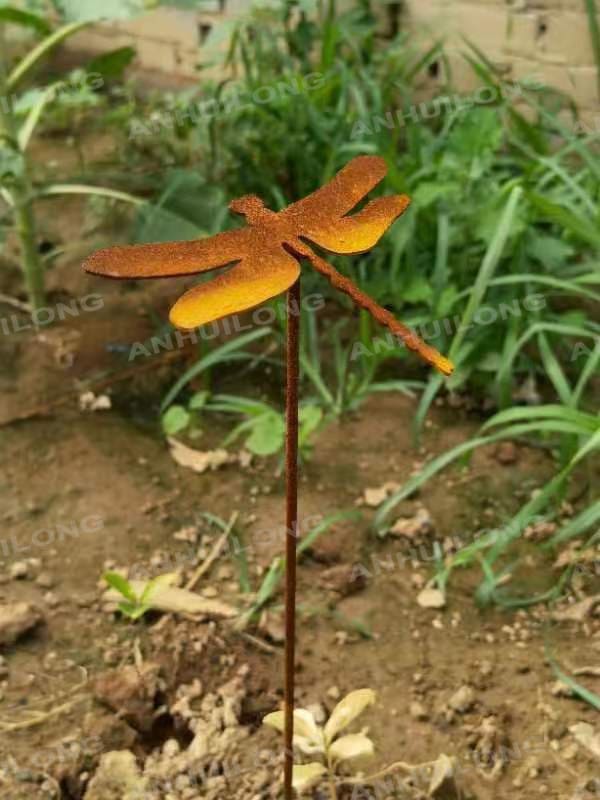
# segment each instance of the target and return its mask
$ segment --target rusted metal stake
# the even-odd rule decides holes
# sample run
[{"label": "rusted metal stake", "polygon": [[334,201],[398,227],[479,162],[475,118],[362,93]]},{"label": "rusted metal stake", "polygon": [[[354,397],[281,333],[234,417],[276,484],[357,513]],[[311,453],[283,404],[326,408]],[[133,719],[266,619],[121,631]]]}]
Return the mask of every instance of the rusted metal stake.
[{"label": "rusted metal stake", "polygon": [[287,343],[286,428],[285,471],[286,475],[286,548],[285,619],[285,674],[284,697],[284,792],[285,800],[292,800],[293,794],[292,784],[293,766],[293,721],[295,674],[296,590],[296,552],[298,532],[298,400],[299,368],[300,296],[300,279],[287,291]]}]

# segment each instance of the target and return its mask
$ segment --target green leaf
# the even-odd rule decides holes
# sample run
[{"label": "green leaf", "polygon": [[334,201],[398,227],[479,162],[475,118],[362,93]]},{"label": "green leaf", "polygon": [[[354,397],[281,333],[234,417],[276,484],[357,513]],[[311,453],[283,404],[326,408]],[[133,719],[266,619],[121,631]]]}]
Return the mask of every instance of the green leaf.
[{"label": "green leaf", "polygon": [[546,656],[555,674],[560,681],[570,688],[572,692],[598,711],[600,711],[600,696],[589,690],[580,684],[564,672],[561,669],[554,658],[547,651]]},{"label": "green leaf", "polygon": [[[487,249],[471,291],[467,305],[463,313],[459,327],[452,342],[449,352],[449,357],[458,367],[461,363],[465,354],[463,343],[467,331],[471,326],[474,315],[481,304],[496,270],[500,262],[516,216],[523,190],[517,185],[512,190],[503,210],[503,214],[494,236]],[[413,424],[413,431],[418,435],[429,408],[443,383],[443,378],[438,374],[433,374],[421,398]]]},{"label": "green leaf", "polygon": [[413,194],[413,201],[416,206],[425,209],[439,199],[458,195],[460,188],[458,184],[454,183],[422,182],[418,184]]},{"label": "green leaf", "polygon": [[300,428],[299,437],[299,446],[302,447],[306,444],[311,435],[317,430],[323,419],[323,410],[319,407],[315,405],[304,405],[299,412],[299,424]]},{"label": "green leaf", "polygon": [[260,456],[266,456],[271,455],[281,450],[284,444],[285,430],[285,424],[282,415],[274,411],[271,411],[255,419],[252,428],[252,432],[245,443],[249,451]]},{"label": "green leaf", "polygon": [[119,611],[126,616],[132,619],[136,619],[139,609],[138,603],[121,602],[118,606]]},{"label": "green leaf", "polygon": [[134,239],[136,243],[146,243],[193,240],[206,236],[206,232],[193,222],[161,206],[146,203],[140,207],[135,224]]},{"label": "green leaf", "polygon": [[544,266],[554,270],[564,264],[574,253],[574,249],[562,240],[555,237],[533,233],[527,247],[528,253],[535,259]]},{"label": "green leaf", "polygon": [[50,86],[41,93],[37,101],[32,107],[25,121],[21,127],[18,134],[18,142],[21,152],[25,151],[44,110],[45,106],[52,101],[57,90],[61,84],[57,83]]},{"label": "green leaf", "polygon": [[596,416],[575,410],[563,405],[555,404],[542,405],[544,406],[510,408],[499,412],[489,419],[482,427],[482,431],[488,430],[489,428],[527,420],[536,422],[545,419],[561,420],[578,426],[580,434],[593,433],[599,428],[600,420]]},{"label": "green leaf", "polygon": [[407,285],[402,289],[402,297],[406,302],[415,303],[423,302],[429,304],[433,295],[433,290],[428,280],[423,275],[415,274]]},{"label": "green leaf", "polygon": [[530,338],[542,332],[546,331],[560,335],[564,337],[590,338],[594,339],[594,335],[592,331],[580,326],[559,324],[552,322],[536,322],[525,330],[521,337],[505,352],[502,365],[498,373],[497,379],[499,384],[506,383],[511,371],[514,361],[521,350]]},{"label": "green leaf", "polygon": [[115,572],[105,572],[103,578],[107,584],[124,596],[128,600],[135,605],[138,601],[138,599],[130,584],[126,578]]},{"label": "green leaf", "polygon": [[176,382],[167,393],[160,406],[163,412],[173,401],[188,383],[204,371],[217,364],[232,360],[251,359],[253,355],[242,351],[242,347],[272,333],[271,328],[259,328],[231,339],[213,350],[202,358],[186,371]]},{"label": "green leaf", "polygon": [[210,395],[209,391],[201,391],[195,393],[190,399],[188,403],[188,408],[194,411],[198,411],[204,408]]},{"label": "green leaf", "polygon": [[437,314],[439,317],[443,317],[447,315],[453,307],[458,295],[458,289],[453,283],[444,287],[440,295],[437,307]]},{"label": "green leaf", "polygon": [[96,57],[89,62],[86,67],[86,72],[91,73],[98,73],[106,79],[121,77],[124,71],[132,62],[136,56],[136,50],[131,47],[122,47],[117,49],[104,53]]},{"label": "green leaf", "polygon": [[595,222],[587,220],[584,216],[578,215],[541,195],[532,192],[528,192],[527,197],[532,204],[548,219],[556,223],[575,236],[582,241],[590,244],[596,248],[600,248],[600,233]]},{"label": "green leaf", "polygon": [[547,376],[551,381],[561,402],[567,406],[571,403],[572,390],[560,363],[557,358],[553,350],[547,337],[544,332],[540,332],[537,337],[539,349]]},{"label": "green leaf", "polygon": [[172,405],[162,417],[161,422],[164,433],[168,436],[174,435],[187,428],[191,420],[190,414],[182,405]]},{"label": "green leaf", "polygon": [[46,197],[60,195],[76,195],[99,196],[118,201],[126,202],[135,205],[145,205],[145,201],[130,194],[118,190],[114,190],[106,187],[80,184],[52,184],[41,189],[38,193],[38,197]]},{"label": "green leaf", "polygon": [[10,23],[29,28],[43,35],[49,35],[52,29],[42,16],[11,6],[3,5],[0,8],[0,23]]},{"label": "green leaf", "polygon": [[583,534],[590,528],[596,525],[600,520],[600,499],[590,506],[586,508],[579,514],[565,525],[544,545],[544,549],[556,546],[570,540]]}]

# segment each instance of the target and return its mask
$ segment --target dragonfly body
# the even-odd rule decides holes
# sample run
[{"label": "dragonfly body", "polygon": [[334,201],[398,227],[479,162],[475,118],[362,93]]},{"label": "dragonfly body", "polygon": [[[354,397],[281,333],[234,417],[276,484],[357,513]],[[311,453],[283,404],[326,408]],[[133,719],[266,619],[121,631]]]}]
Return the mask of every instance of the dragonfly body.
[{"label": "dragonfly body", "polygon": [[191,242],[116,247],[94,253],[83,266],[87,271],[115,278],[153,278],[201,273],[233,264],[231,269],[187,291],[171,309],[170,318],[175,327],[192,329],[225,316],[247,310],[289,289],[300,277],[300,259],[306,259],[338,289],[351,297],[357,305],[368,310],[378,322],[386,326],[410,348],[447,375],[453,371],[451,363],[423,341],[317,254],[308,243],[337,254],[359,254],[372,248],[388,228],[406,209],[411,201],[406,195],[385,196],[371,201],[355,214],[348,214],[386,174],[385,160],[375,156],[359,156],[346,165],[328,184],[279,212],[270,211],[257,195],[248,195],[232,201],[229,209],[246,217],[246,227]]}]

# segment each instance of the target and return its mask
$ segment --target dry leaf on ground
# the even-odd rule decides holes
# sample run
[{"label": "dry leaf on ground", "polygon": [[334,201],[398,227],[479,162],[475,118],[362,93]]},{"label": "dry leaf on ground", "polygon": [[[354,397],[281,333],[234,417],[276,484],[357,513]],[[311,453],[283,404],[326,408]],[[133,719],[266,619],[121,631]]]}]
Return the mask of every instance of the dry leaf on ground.
[{"label": "dry leaf on ground", "polygon": [[[232,618],[236,616],[238,612],[235,608],[218,600],[208,599],[188,590],[169,586],[156,586],[150,594],[147,602],[153,609],[168,613],[178,613],[203,618],[209,617]],[[135,594],[141,598],[147,582],[133,580],[130,584]],[[111,589],[105,595],[106,599],[112,601],[118,601],[122,599],[121,595],[116,591]]]},{"label": "dry leaf on ground", "polygon": [[210,451],[199,451],[185,445],[170,436],[168,440],[171,456],[180,466],[191,469],[195,472],[201,474],[209,470],[213,471],[227,464],[237,463],[243,467],[249,466],[251,459],[250,453],[242,450],[238,453],[230,453],[226,450],[221,448]]}]

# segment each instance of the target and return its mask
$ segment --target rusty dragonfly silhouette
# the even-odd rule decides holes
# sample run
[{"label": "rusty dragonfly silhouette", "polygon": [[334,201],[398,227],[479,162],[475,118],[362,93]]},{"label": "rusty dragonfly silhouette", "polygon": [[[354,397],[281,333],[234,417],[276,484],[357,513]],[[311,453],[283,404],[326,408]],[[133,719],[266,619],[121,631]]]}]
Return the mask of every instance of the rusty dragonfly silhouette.
[{"label": "rusty dragonfly silhouette", "polygon": [[406,195],[387,196],[371,201],[357,214],[346,216],[386,175],[385,160],[376,156],[359,156],[352,160],[325,186],[279,212],[269,211],[257,195],[248,195],[232,201],[229,206],[232,211],[245,216],[248,224],[245,228],[224,232],[211,237],[194,241],[112,247],[93,253],[84,264],[86,271],[112,278],[129,279],[173,277],[207,272],[237,262],[230,270],[186,292],[171,309],[170,320],[175,327],[187,330],[254,307],[288,290],[300,276],[300,259],[306,259],[338,289],[350,296],[357,305],[369,311],[378,322],[387,327],[411,349],[447,376],[453,371],[450,361],[424,342],[412,331],[314,252],[307,240],[328,251],[339,254],[360,254],[372,248],[388,228],[408,207],[410,200]]},{"label": "rusty dragonfly silhouette", "polygon": [[371,249],[394,221],[406,210],[410,201],[406,195],[377,198],[353,215],[347,216],[386,175],[385,160],[375,156],[359,156],[351,161],[325,186],[279,212],[270,211],[256,195],[248,195],[230,202],[229,209],[246,217],[247,226],[196,241],[114,247],[93,253],[83,265],[87,271],[108,277],[125,279],[170,277],[197,274],[232,265],[229,270],[187,291],[170,310],[170,321],[178,328],[189,330],[256,306],[282,293],[287,292],[286,480],[285,615],[284,765],[284,792],[286,800],[291,800],[294,781],[293,753],[295,661],[296,579],[298,467],[298,424],[300,261],[306,259],[338,289],[345,293],[425,360],[446,375],[451,374],[453,367],[450,361],[424,342],[412,331],[314,252],[308,242],[335,254],[358,254]]}]

